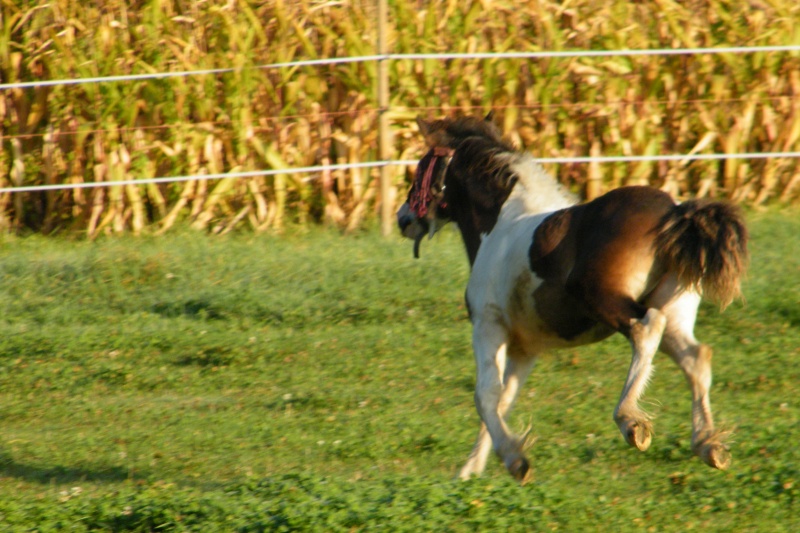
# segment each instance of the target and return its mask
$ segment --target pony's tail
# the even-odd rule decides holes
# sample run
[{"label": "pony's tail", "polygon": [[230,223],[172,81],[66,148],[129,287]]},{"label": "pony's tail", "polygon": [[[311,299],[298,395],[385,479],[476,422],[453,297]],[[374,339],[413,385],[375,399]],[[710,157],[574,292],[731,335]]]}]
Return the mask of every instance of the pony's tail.
[{"label": "pony's tail", "polygon": [[742,214],[736,206],[718,201],[692,200],[677,205],[660,220],[655,241],[656,253],[670,271],[677,274],[680,284],[693,288],[713,301],[717,302],[724,308],[736,298],[741,296],[741,280],[747,268],[748,262],[747,242],[748,234]]}]

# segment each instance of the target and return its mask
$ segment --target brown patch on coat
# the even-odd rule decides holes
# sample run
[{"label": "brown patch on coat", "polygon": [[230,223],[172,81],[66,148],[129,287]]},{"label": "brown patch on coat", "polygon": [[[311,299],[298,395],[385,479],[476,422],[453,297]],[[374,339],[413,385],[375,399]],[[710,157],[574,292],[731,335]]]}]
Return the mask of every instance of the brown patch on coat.
[{"label": "brown patch on coat", "polygon": [[561,277],[566,278],[568,272],[563,269],[563,265],[573,262],[574,248],[569,245],[570,240],[568,235],[573,216],[574,209],[561,209],[548,217],[535,229],[533,242],[529,251],[531,269],[543,279],[551,279]]},{"label": "brown patch on coat", "polygon": [[544,281],[534,294],[537,311],[546,323],[563,338],[569,340],[590,330],[599,322],[628,335],[632,319],[641,319],[647,310],[639,301],[653,288],[663,273],[657,264],[653,247],[654,231],[660,221],[675,205],[667,193],[648,187],[625,187],[611,192],[591,202],[559,211],[544,220],[534,233],[529,255],[531,270]]}]

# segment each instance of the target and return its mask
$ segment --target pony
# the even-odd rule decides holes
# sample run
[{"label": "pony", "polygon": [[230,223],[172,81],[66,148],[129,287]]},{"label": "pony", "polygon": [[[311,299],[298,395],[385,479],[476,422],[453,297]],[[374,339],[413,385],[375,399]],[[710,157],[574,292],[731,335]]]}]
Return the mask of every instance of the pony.
[{"label": "pony", "polygon": [[748,233],[740,209],[726,202],[696,199],[677,203],[666,193],[650,186],[624,186],[583,204],[539,165],[531,154],[516,150],[493,123],[490,115],[485,118],[467,117],[429,121],[416,119],[430,151],[418,162],[415,179],[404,204],[396,214],[401,234],[414,240],[414,255],[418,258],[421,239],[431,237],[448,222],[457,223],[471,268],[466,293],[476,367],[475,405],[481,421],[476,442],[458,476],[463,479],[482,474],[492,447],[512,476],[523,484],[533,476],[525,453],[530,429],[519,436],[511,432],[505,420],[537,357],[548,350],[591,344],[618,332],[626,337],[632,349],[631,363],[613,418],[627,444],[644,452],[650,446],[654,428],[649,415],[637,404],[651,376],[653,355],[660,349],[682,369],[692,393],[692,451],[708,465],[724,471],[732,459],[722,431],[715,429],[710,402],[712,348],[697,341],[693,331],[701,295],[725,307],[741,295],[741,281],[748,265]]}]

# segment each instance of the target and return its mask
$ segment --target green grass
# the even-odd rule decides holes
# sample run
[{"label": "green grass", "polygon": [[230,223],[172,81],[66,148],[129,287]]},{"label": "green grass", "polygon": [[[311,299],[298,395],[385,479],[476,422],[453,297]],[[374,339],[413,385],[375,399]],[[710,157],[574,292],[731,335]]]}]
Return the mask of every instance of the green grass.
[{"label": "green grass", "polygon": [[515,530],[792,531],[800,527],[800,473],[798,387],[800,380],[800,216],[793,212],[750,213],[752,268],[745,287],[747,301],[724,312],[704,305],[696,330],[699,338],[715,347],[715,383],[711,396],[719,424],[735,429],[732,467],[727,473],[711,470],[690,454],[690,394],[677,368],[661,356],[644,402],[656,417],[656,434],[650,451],[640,454],[625,445],[610,417],[629,363],[629,349],[622,338],[542,358],[521,395],[511,425],[518,429],[530,422],[537,440],[530,452],[536,481],[520,488],[493,459],[484,477],[464,483],[452,480],[471,447],[478,424],[472,401],[474,374],[463,293],[469,269],[457,235],[451,230],[423,244],[421,261],[411,258],[411,242],[380,238],[374,230],[346,238],[324,230],[281,237],[240,235],[212,238],[187,231],[159,238],[124,238],[86,242],[39,238],[4,238],[0,252],[0,531],[162,531]]}]

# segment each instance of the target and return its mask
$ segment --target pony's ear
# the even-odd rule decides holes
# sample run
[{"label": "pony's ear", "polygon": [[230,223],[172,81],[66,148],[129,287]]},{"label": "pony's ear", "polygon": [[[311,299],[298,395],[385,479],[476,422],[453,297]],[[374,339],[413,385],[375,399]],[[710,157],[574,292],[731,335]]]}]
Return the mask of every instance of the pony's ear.
[{"label": "pony's ear", "polygon": [[492,109],[491,112],[490,110],[486,116],[485,115],[484,121],[487,122],[493,123],[494,121],[494,112]]},{"label": "pony's ear", "polygon": [[416,121],[419,128],[420,133],[426,138],[430,132],[430,124],[423,119],[422,116],[417,116]]}]

